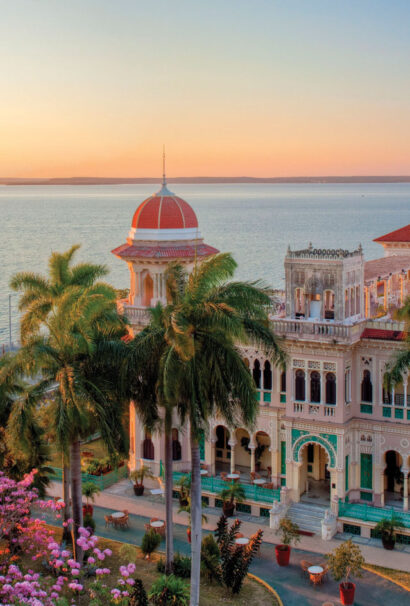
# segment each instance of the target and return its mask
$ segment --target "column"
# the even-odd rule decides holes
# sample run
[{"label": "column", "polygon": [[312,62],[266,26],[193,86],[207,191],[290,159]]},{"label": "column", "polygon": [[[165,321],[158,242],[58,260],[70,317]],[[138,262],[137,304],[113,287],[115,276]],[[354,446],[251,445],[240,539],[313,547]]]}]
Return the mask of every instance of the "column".
[{"label": "column", "polygon": [[213,437],[209,440],[205,440],[205,462],[209,465],[209,469],[210,475],[215,475],[215,471],[216,449],[216,439],[217,438]]},{"label": "column", "polygon": [[254,473],[255,471],[255,447],[257,446],[249,444],[249,447],[251,451],[251,473]]},{"label": "column", "polygon": [[402,470],[404,475],[403,492],[403,511],[407,512],[408,510],[409,499],[408,496],[408,478],[409,470],[405,468]]},{"label": "column", "polygon": [[[272,476],[271,481],[273,481],[277,482],[280,474],[280,469],[278,473],[277,467],[278,469],[278,462],[279,452],[278,450],[271,447],[271,460]],[[279,481],[279,487],[280,485],[280,479]]]},{"label": "column", "polygon": [[384,309],[387,310],[388,308],[388,281],[386,280],[384,280]]},{"label": "column", "polygon": [[320,404],[323,404],[325,400],[324,395],[324,387],[325,383],[324,378],[324,371],[320,371]]},{"label": "column", "polygon": [[381,496],[381,507],[384,507],[385,505],[385,499],[384,480],[384,469],[380,471],[380,476]]},{"label": "column", "polygon": [[407,399],[407,387],[408,377],[406,373],[403,377],[403,385],[404,403],[404,414],[406,417]]},{"label": "column", "polygon": [[233,473],[234,473],[235,469],[235,447],[237,443],[236,440],[230,439],[228,442],[228,443],[231,448],[230,468],[230,472]]}]

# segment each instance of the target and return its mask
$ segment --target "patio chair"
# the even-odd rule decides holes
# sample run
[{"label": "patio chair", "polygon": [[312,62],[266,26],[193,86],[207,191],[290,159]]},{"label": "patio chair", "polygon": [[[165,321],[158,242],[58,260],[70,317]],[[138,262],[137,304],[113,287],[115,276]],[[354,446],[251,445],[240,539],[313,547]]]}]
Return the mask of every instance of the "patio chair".
[{"label": "patio chair", "polygon": [[327,579],[328,571],[329,573],[329,568],[327,563],[321,563],[320,565],[323,569],[322,577],[322,581],[324,581]]},{"label": "patio chair", "polygon": [[273,489],[274,487],[273,483],[271,482],[269,482],[264,484],[263,483],[262,488],[269,489]]},{"label": "patio chair", "polygon": [[255,472],[251,472],[250,474],[251,482],[252,482],[256,479],[260,479],[261,477],[259,473]]},{"label": "patio chair", "polygon": [[105,525],[106,528],[110,527],[108,526],[113,526],[113,518],[109,515],[104,515]]},{"label": "patio chair", "polygon": [[312,586],[316,587],[324,582],[323,581],[326,572],[324,571],[318,574],[311,574],[310,572],[310,582],[314,585]]},{"label": "patio chair", "polygon": [[129,517],[130,516],[126,515],[122,518],[119,518],[118,521],[118,526],[123,529],[129,527]]},{"label": "patio chair", "polygon": [[302,559],[300,563],[302,571],[302,575],[307,578],[309,576],[308,569],[312,564],[309,561],[303,560]]},{"label": "patio chair", "polygon": [[272,468],[271,466],[267,466],[267,473],[266,477],[269,478],[271,478],[272,474]]},{"label": "patio chair", "polygon": [[150,523],[154,522],[159,520],[159,518],[155,517],[154,517],[150,519]]}]

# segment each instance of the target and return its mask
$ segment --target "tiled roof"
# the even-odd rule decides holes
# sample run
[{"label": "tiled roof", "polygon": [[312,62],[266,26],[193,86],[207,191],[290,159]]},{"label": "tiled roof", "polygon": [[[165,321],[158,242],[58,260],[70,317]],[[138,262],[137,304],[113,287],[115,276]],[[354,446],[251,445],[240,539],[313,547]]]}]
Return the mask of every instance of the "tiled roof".
[{"label": "tiled roof", "polygon": [[143,201],[135,211],[132,222],[132,227],[139,229],[173,229],[198,228],[198,221],[195,213],[189,204],[181,198],[176,196],[164,186],[159,192]]},{"label": "tiled roof", "polygon": [[216,248],[210,246],[204,243],[201,243],[196,246],[192,244],[189,244],[177,246],[160,246],[156,245],[150,246],[142,246],[130,245],[126,243],[111,251],[112,253],[121,258],[163,258],[167,259],[190,258],[210,256],[219,252]]},{"label": "tiled roof", "polygon": [[399,229],[374,239],[375,242],[410,242],[410,223],[408,225]]},{"label": "tiled roof", "polygon": [[365,283],[371,282],[379,278],[388,278],[390,274],[396,274],[401,272],[402,270],[407,271],[410,269],[410,255],[393,255],[388,257],[384,257],[377,259],[365,262],[364,267],[364,275]]},{"label": "tiled roof", "polygon": [[405,334],[403,331],[399,331],[380,329],[366,328],[363,332],[361,336],[362,339],[386,340],[397,341],[401,341],[405,339]]}]

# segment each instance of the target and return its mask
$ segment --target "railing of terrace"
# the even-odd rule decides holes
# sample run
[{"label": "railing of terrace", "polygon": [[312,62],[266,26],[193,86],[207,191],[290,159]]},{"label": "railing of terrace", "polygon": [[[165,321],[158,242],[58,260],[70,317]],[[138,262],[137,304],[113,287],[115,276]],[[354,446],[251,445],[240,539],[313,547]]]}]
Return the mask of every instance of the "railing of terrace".
[{"label": "railing of terrace", "polygon": [[[245,493],[245,499],[251,501],[267,503],[273,503],[274,500],[280,501],[280,489],[271,489],[263,488],[257,485],[240,483]],[[227,482],[213,476],[209,477],[203,476],[201,478],[202,490],[208,492],[217,494],[227,487]],[[186,474],[179,472],[173,472],[174,486],[178,483],[182,476],[191,474]]]},{"label": "railing of terrace", "polygon": [[343,501],[339,501],[339,517],[343,517],[352,518],[363,521],[375,522],[376,523],[383,519],[389,519],[393,516],[397,517],[405,528],[410,528],[410,512],[401,512],[394,509],[385,507],[383,508],[365,504],[344,503]]}]

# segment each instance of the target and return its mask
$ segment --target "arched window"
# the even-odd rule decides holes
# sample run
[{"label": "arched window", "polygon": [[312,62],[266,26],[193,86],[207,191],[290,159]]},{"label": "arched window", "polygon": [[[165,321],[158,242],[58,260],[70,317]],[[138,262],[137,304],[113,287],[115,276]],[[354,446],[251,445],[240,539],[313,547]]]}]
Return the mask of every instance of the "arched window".
[{"label": "arched window", "polygon": [[261,371],[260,364],[258,360],[255,360],[253,370],[253,376],[255,384],[258,389],[260,389],[261,385]]},{"label": "arched window", "polygon": [[151,434],[148,432],[146,432],[144,441],[143,442],[143,459],[154,460],[154,446],[151,438]]},{"label": "arched window", "polygon": [[301,401],[305,401],[305,372],[302,370],[297,370],[295,376],[295,399]]},{"label": "arched window", "polygon": [[319,372],[315,371],[313,371],[310,375],[310,394],[311,402],[318,403],[320,403],[321,399],[321,393],[320,376]]},{"label": "arched window", "polygon": [[153,282],[152,277],[148,274],[144,277],[143,284],[143,291],[142,302],[143,306],[148,307],[152,306],[151,305],[151,300],[153,296]]},{"label": "arched window", "polygon": [[175,427],[172,430],[172,452],[173,460],[177,461],[181,459],[182,455],[181,450],[181,445],[179,441],[178,431]]},{"label": "arched window", "polygon": [[272,374],[271,365],[269,361],[265,361],[263,375],[263,386],[265,390],[272,390]]},{"label": "arched window", "polygon": [[326,404],[330,404],[332,405],[336,404],[336,377],[334,373],[330,372],[326,374]]},{"label": "arched window", "polygon": [[282,371],[281,376],[281,393],[286,392],[286,372],[284,371]]},{"label": "arched window", "polygon": [[361,386],[361,396],[362,402],[367,402],[371,403],[373,400],[371,374],[369,370],[364,370],[363,375]]}]

